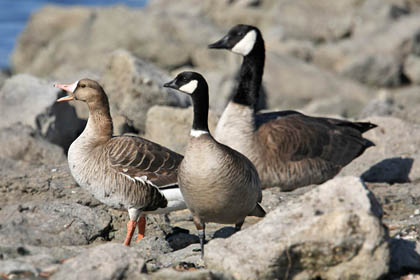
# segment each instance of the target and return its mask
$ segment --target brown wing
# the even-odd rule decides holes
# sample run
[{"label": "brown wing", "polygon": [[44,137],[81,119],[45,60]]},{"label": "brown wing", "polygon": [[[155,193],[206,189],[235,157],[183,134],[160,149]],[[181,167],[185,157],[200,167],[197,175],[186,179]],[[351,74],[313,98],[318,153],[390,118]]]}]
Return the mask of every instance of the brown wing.
[{"label": "brown wing", "polygon": [[286,111],[276,117],[273,113],[257,115],[259,126],[257,135],[260,142],[267,148],[266,152],[272,155],[275,154],[284,162],[293,161],[304,161],[309,159],[323,161],[329,165],[340,167],[344,166],[362,153],[368,147],[374,144],[368,140],[363,138],[361,134],[361,129],[357,129],[358,125],[363,126],[370,123],[356,123],[334,119],[310,117],[293,111]]},{"label": "brown wing", "polygon": [[155,143],[139,137],[127,136],[119,136],[110,140],[108,146],[108,156],[110,167],[134,179],[146,176],[147,180],[159,187],[165,186],[177,183],[177,173],[178,167],[183,158],[183,156]]}]

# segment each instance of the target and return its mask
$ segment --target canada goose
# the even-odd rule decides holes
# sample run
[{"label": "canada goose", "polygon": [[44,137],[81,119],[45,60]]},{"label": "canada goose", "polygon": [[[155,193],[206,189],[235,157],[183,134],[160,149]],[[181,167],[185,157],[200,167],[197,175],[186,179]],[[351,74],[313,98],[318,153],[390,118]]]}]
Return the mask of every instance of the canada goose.
[{"label": "canada goose", "polygon": [[263,187],[279,186],[283,190],[292,190],[299,187],[311,184],[320,184],[333,177],[346,165],[364,152],[367,147],[374,146],[372,142],[362,137],[363,133],[377,126],[368,122],[352,122],[338,119],[307,116],[295,111],[283,111],[260,114],[255,113],[255,105],[258,100],[264,67],[265,53],[264,41],[258,28],[248,25],[236,25],[223,38],[208,47],[214,49],[227,49],[244,57],[240,72],[239,82],[235,95],[224,110],[216,128],[215,137],[218,141],[227,145],[247,156],[254,164],[258,171]]},{"label": "canada goose", "polygon": [[108,206],[118,209],[128,209],[130,219],[127,225],[127,234],[124,244],[129,246],[136,226],[138,227],[138,241],[144,236],[146,219],[143,214],[150,213],[164,213],[187,208],[177,184],[177,168],[183,157],[175,152],[143,138],[132,136],[112,136],[113,126],[109,108],[108,99],[102,87],[95,80],[83,79],[69,85],[58,84],[54,86],[68,92],[68,96],[58,99],[57,102],[76,100],[84,101],[89,107],[89,116],[87,124],[83,132],[71,145],[68,151],[68,161],[71,173],[77,183],[82,187],[86,189],[97,199]]},{"label": "canada goose", "polygon": [[261,187],[257,171],[251,162],[242,154],[216,141],[211,135],[208,128],[208,118],[209,98],[207,81],[197,72],[181,72],[173,81],[166,83],[165,87],[176,89],[191,96],[193,101],[194,115],[192,127],[189,140],[184,157],[179,167],[178,182],[186,203],[192,214],[194,223],[199,233],[202,255],[204,255],[205,223],[212,222],[224,224],[235,224],[236,231],[240,229],[246,216],[254,216],[263,217],[266,213],[259,204],[262,198]]}]

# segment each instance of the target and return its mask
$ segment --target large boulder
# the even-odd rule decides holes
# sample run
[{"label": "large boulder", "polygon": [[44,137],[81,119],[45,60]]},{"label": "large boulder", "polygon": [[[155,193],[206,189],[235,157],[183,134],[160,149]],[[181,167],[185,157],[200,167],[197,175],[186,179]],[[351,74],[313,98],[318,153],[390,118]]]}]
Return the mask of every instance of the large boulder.
[{"label": "large boulder", "polygon": [[79,255],[65,262],[53,276],[51,279],[87,279],[87,278],[100,280],[113,279],[147,279],[140,273],[145,272],[144,269],[145,262],[140,252],[132,248],[120,244],[110,243],[97,246],[85,251]]},{"label": "large boulder", "polygon": [[111,218],[105,211],[91,208],[74,203],[51,202],[47,203],[33,202],[18,204],[8,205],[0,209],[0,219],[1,223],[0,232],[0,245],[7,245],[14,244],[25,245],[48,246],[75,245],[85,245],[90,243],[98,237],[105,236],[110,229]]},{"label": "large boulder", "polygon": [[64,95],[59,89],[53,87],[53,83],[42,80],[30,75],[24,74],[19,74],[7,79],[0,91],[0,128],[13,126],[19,123],[26,125],[32,128],[49,141],[62,147],[67,150],[71,143],[84,128],[86,121],[79,118],[74,107],[68,103],[56,103],[57,98]]},{"label": "large boulder", "polygon": [[[146,113],[152,105],[164,105],[185,107],[190,104],[190,98],[186,95],[171,89],[163,88],[163,84],[174,78],[160,70],[153,65],[135,57],[130,53],[124,50],[120,50],[113,53],[110,57],[103,78],[103,86],[108,95],[111,106],[111,111],[113,118],[121,116],[125,119],[129,126],[133,127],[137,131],[145,132]],[[124,132],[122,128],[117,128],[117,131]]]},{"label": "large boulder", "polygon": [[[138,9],[119,6],[100,8],[89,8],[53,6],[47,6],[34,14],[20,37],[15,51],[12,57],[12,64],[14,71],[31,73],[40,76],[51,76],[58,79],[69,79],[68,73],[84,71],[91,71],[95,73],[102,73],[105,69],[108,55],[117,49],[122,48],[129,50],[135,55],[143,58],[165,68],[170,69],[191,63],[192,54],[198,49],[203,48],[208,44],[208,38],[215,36],[219,33],[208,21],[199,15],[186,15],[184,11],[169,13],[164,9]],[[73,14],[78,14],[73,21],[69,20]],[[43,34],[39,39],[32,34]],[[33,32],[44,29],[49,32]],[[31,44],[26,43],[31,40]],[[48,27],[45,26],[48,21]]]},{"label": "large boulder", "polygon": [[207,244],[204,258],[208,268],[219,270],[230,273],[237,279],[350,279],[378,279],[388,272],[389,252],[387,240],[387,233],[380,219],[381,213],[380,207],[373,195],[368,191],[358,177],[343,177],[331,180],[297,199],[286,202],[270,213],[260,222],[235,234],[229,238],[212,240]]},{"label": "large boulder", "polygon": [[38,138],[34,129],[26,126],[17,123],[17,125],[0,129],[0,148],[0,158],[7,158],[18,161],[22,161],[34,164],[41,164],[54,165],[66,162],[66,159],[62,149],[58,146],[50,143],[38,136]]},{"label": "large boulder", "polygon": [[358,83],[337,75],[329,71],[322,69],[293,57],[268,52],[267,57],[263,80],[266,90],[266,104],[269,109],[280,108],[290,108],[294,109],[303,107],[314,101],[319,102],[321,101],[327,104],[332,100],[336,100],[336,106],[321,106],[316,110],[305,110],[310,113],[326,114],[324,113],[349,116],[356,116],[359,112],[364,104],[368,102],[372,91],[366,87]]},{"label": "large boulder", "polygon": [[330,43],[320,46],[314,53],[314,63],[326,68],[330,69],[342,75],[372,86],[399,86],[405,82],[405,79],[402,71],[405,58],[411,53],[415,54],[419,54],[419,44],[420,28],[419,13],[404,17],[397,21],[389,23],[370,33],[354,37],[335,43]]},{"label": "large boulder", "polygon": [[402,183],[412,181],[416,181],[420,179],[420,162],[419,158],[420,136],[420,125],[409,123],[394,117],[369,117],[367,120],[378,125],[378,127],[367,132],[363,136],[374,142],[376,146],[372,147],[367,150],[358,158],[353,161],[340,172],[338,176],[345,176],[349,175],[356,176],[361,176],[363,180],[370,182]]},{"label": "large boulder", "polygon": [[[146,138],[171,149],[179,153],[184,154],[188,141],[193,119],[193,110],[192,106],[188,108],[177,108],[166,106],[154,106],[147,112],[146,129],[145,139]],[[213,132],[217,124],[217,118],[213,112],[209,110],[209,130]]]}]

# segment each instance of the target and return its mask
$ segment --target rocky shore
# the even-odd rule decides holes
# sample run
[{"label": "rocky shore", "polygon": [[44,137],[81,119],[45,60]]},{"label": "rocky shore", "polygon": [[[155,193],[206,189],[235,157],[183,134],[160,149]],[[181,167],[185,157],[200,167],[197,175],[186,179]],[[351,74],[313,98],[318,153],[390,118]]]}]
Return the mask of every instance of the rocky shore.
[{"label": "rocky shore", "polygon": [[[420,279],[420,2],[415,0],[324,0],[320,1],[254,0],[219,1],[203,0],[152,0],[143,10],[116,6],[105,8],[47,6],[33,14],[19,40],[12,57],[12,75],[0,74],[0,279],[333,279]],[[188,210],[148,218],[146,238],[128,248],[122,245],[129,215],[106,207],[77,185],[69,172],[66,155],[69,146],[86,125],[87,109],[82,103],[54,103],[63,93],[51,85],[55,82],[68,83],[86,77],[100,81],[109,96],[115,134],[135,133],[162,144],[180,153],[184,152],[192,119],[191,101],[184,95],[161,86],[185,68],[199,71],[207,78],[210,88],[210,129],[214,128],[234,89],[241,58],[231,53],[207,49],[207,45],[218,39],[233,25],[239,23],[255,24],[262,30],[266,43],[267,54],[260,110],[294,109],[308,114],[369,121],[379,126],[363,135],[377,144],[342,170],[337,177],[321,185],[313,185],[282,193],[274,186],[263,191],[263,205],[269,214],[263,219],[248,218],[241,232],[235,233],[233,227],[210,224],[207,233],[206,256],[200,259],[199,241]]]}]

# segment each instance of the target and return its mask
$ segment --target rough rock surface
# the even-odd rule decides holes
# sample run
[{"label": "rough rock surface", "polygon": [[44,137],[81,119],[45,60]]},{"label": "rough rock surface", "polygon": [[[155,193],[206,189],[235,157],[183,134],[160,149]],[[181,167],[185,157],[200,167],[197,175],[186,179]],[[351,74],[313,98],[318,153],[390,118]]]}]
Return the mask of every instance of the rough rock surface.
[{"label": "rough rock surface", "polygon": [[346,279],[353,278],[376,279],[388,272],[389,252],[386,230],[380,219],[381,209],[374,196],[370,193],[359,179],[355,177],[343,177],[329,181],[294,201],[290,201],[281,205],[269,214],[259,223],[224,240],[220,239],[211,241],[206,247],[205,262],[209,268],[230,272],[236,279],[269,279],[278,278],[313,279],[318,277],[324,279]]},{"label": "rough rock surface", "polygon": [[107,244],[99,245],[92,249],[88,250],[73,258],[66,261],[54,275],[51,279],[86,279],[87,277],[97,279],[145,279],[141,274],[145,264],[139,251],[125,246],[121,244],[109,243]]},{"label": "rough rock surface", "polygon": [[[65,278],[88,277],[93,273],[100,278],[175,279],[232,279],[236,274],[251,277],[247,269],[262,271],[260,279],[277,269],[295,279],[346,277],[349,272],[353,278],[367,279],[386,271],[385,279],[416,279],[420,270],[420,194],[417,157],[419,146],[420,103],[418,70],[420,1],[416,0],[322,0],[318,1],[262,0],[215,1],[211,0],[152,0],[143,10],[121,6],[104,8],[47,6],[34,13],[19,40],[12,58],[11,72],[0,73],[0,171],[0,278]],[[291,192],[281,192],[275,188],[263,190],[262,206],[270,213],[265,219],[247,218],[241,234],[228,225],[210,224],[206,227],[207,253],[223,242],[233,249],[215,261],[221,269],[206,266],[200,257],[197,233],[188,209],[163,216],[148,215],[146,237],[129,250],[120,246],[126,234],[127,213],[107,208],[75,183],[69,172],[63,152],[84,127],[88,115],[86,105],[80,102],[56,104],[55,99],[64,94],[51,87],[53,81],[67,83],[86,77],[100,81],[109,95],[116,135],[125,132],[143,133],[147,125],[146,136],[181,152],[191,125],[190,112],[188,96],[163,89],[162,85],[181,71],[194,70],[203,74],[209,82],[211,119],[222,112],[234,89],[242,58],[225,50],[209,50],[206,45],[221,38],[236,23],[255,24],[263,31],[267,53],[262,96],[258,109],[295,109],[314,115],[350,117],[371,121],[380,126],[364,135],[376,144],[342,171],[341,175],[361,176],[382,207],[382,220],[389,230],[389,237],[378,220],[379,208],[370,204],[360,183],[353,178],[356,187],[345,184],[332,190],[316,185],[303,187]],[[292,228],[305,228],[305,238],[320,237],[288,248],[275,264],[267,268],[265,260],[278,253],[277,249]],[[276,227],[288,223],[276,232],[279,242],[267,249],[246,254],[244,250],[264,245],[260,241]],[[361,266],[354,265],[368,250],[373,250],[372,259],[382,254],[379,266],[369,259]],[[224,269],[225,265],[238,259],[235,252],[253,265]],[[369,243],[368,235],[388,243],[390,258],[385,257],[387,243]],[[57,236],[52,230],[37,238],[46,225],[62,233]],[[331,196],[334,190],[346,198],[343,203]],[[106,255],[108,266],[103,266],[98,254]],[[307,223],[295,223],[305,217],[311,218]],[[82,245],[66,246],[72,239]],[[321,247],[332,240],[338,244]],[[346,205],[351,201],[364,207]],[[375,229],[367,233],[365,225]],[[90,220],[100,216],[100,223]],[[260,239],[249,243],[253,236]],[[30,73],[37,77],[17,74]]]},{"label": "rough rock surface", "polygon": [[62,149],[57,146],[52,144],[39,136],[37,136],[35,130],[34,130],[28,126],[17,124],[17,125],[0,129],[0,148],[0,158],[9,158],[18,161],[22,161],[34,164],[39,164],[54,165],[62,163],[66,161],[66,159]]},{"label": "rough rock surface", "polygon": [[[18,72],[24,71],[40,76],[50,76],[63,79],[67,76],[66,72],[92,71],[102,73],[105,68],[107,56],[116,49],[123,48],[160,66],[172,68],[188,64],[194,51],[206,45],[209,37],[217,36],[217,29],[198,16],[193,17],[183,16],[184,12],[170,13],[164,10],[151,9],[146,11],[120,6],[105,8],[93,8],[80,10],[80,8],[66,8],[64,13],[68,13],[61,22],[63,11],[62,7],[52,6],[47,6],[34,14],[30,21],[26,30],[19,38],[19,46],[14,53],[12,59],[13,68]],[[33,36],[38,29],[44,28],[47,22],[49,32],[40,32],[44,34],[39,39]],[[26,47],[28,41],[34,42],[27,54]],[[70,16],[77,14],[74,21],[69,24]],[[47,20],[43,19],[47,13]],[[200,36],[194,36],[199,32]]]},{"label": "rough rock surface", "polygon": [[67,203],[51,202],[47,204],[31,203],[25,203],[5,206],[0,211],[1,229],[0,227],[1,245],[20,244],[47,246],[74,245],[85,245],[92,242],[96,238],[106,235],[110,228],[111,217],[103,210],[94,210],[88,207],[73,203]]},{"label": "rough rock surface", "polygon": [[363,105],[367,103],[371,90],[358,83],[342,77],[340,77],[331,72],[314,67],[314,65],[303,62],[293,57],[273,54],[268,52],[264,75],[264,84],[267,90],[267,108],[271,109],[288,108],[296,109],[304,106],[313,101],[337,100],[335,106],[325,106],[326,108],[313,110],[309,113],[325,113],[350,116],[356,116]]},{"label": "rough rock surface", "polygon": [[[192,107],[186,108],[177,108],[166,106],[154,106],[149,109],[147,114],[145,139],[146,138],[169,148],[179,153],[184,154],[189,137],[189,133],[191,129],[193,116]],[[211,110],[209,113],[209,130],[213,132],[217,124],[217,118]]]},{"label": "rough rock surface", "polygon": [[[113,53],[110,57],[103,79],[103,86],[109,98],[111,105],[111,112],[114,118],[119,116],[123,116],[128,124],[137,131],[145,132],[146,115],[149,108],[154,105],[165,105],[185,107],[191,103],[188,96],[171,89],[163,88],[164,83],[170,81],[174,77],[171,77],[151,64],[135,57],[127,51],[120,50]],[[123,127],[116,131],[124,132]]]},{"label": "rough rock surface", "polygon": [[7,127],[14,124],[20,123],[30,126],[51,142],[60,146],[67,150],[71,143],[84,128],[86,121],[79,119],[74,108],[67,103],[56,103],[57,98],[62,96],[61,91],[53,87],[53,82],[48,82],[26,74],[21,74],[12,77],[7,80],[0,91],[0,127]]},{"label": "rough rock surface", "polygon": [[356,159],[344,168],[339,175],[352,175],[361,176],[365,181],[372,182],[383,182],[394,183],[417,182],[420,178],[420,165],[418,148],[420,144],[420,126],[416,124],[412,124],[393,117],[369,117],[369,121],[378,125],[378,127],[367,132],[363,135],[377,145],[365,151],[363,155]]},{"label": "rough rock surface", "polygon": [[[327,44],[319,48],[314,55],[314,63],[333,70],[343,75],[372,86],[399,86],[405,82],[401,71],[405,57],[411,53],[417,54],[420,23],[418,20],[420,14],[414,14],[403,18],[392,24],[387,25],[376,32],[369,34],[342,41],[336,44],[332,43]],[[365,43],[369,40],[369,44]]]}]

